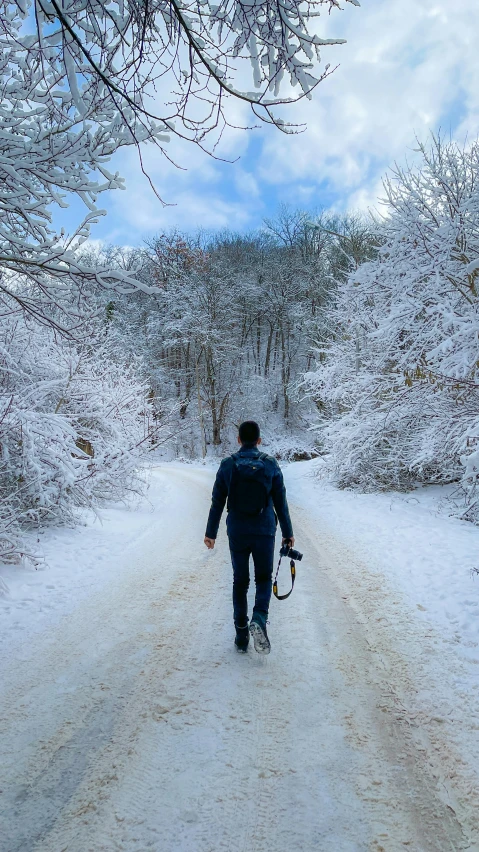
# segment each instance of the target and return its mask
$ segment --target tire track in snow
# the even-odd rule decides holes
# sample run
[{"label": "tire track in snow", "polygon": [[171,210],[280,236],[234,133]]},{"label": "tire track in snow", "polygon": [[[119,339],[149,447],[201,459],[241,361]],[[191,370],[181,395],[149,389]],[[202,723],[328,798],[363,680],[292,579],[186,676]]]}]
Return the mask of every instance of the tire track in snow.
[{"label": "tire track in snow", "polygon": [[[386,590],[376,577],[377,595],[368,601],[364,595],[351,606],[358,593],[357,585],[361,568],[357,558],[324,530],[313,527],[304,509],[294,509],[294,516],[299,518],[298,526],[312,553],[317,553],[318,577],[328,602],[328,611],[335,621],[343,622],[341,647],[336,655],[338,667],[346,681],[348,692],[356,695],[356,702],[344,715],[349,741],[363,753],[367,765],[356,781],[356,792],[373,812],[377,811],[377,835],[371,846],[372,852],[392,852],[396,849],[412,848],[421,852],[444,852],[472,849],[454,811],[446,800],[423,750],[414,739],[400,695],[399,682],[409,666],[406,660],[401,658],[393,643],[389,648],[383,633],[379,655],[375,653],[377,633],[373,626],[382,616]],[[411,630],[411,621],[406,618],[400,623],[403,630]],[[410,829],[400,837],[409,824]]]},{"label": "tire track in snow", "polygon": [[[333,579],[348,575],[347,553],[325,548],[306,515],[298,514],[297,532],[307,554],[292,597],[284,604],[273,601],[270,632],[273,648],[271,656],[238,655],[233,649],[230,596],[231,574],[224,532],[213,554],[198,556],[209,497],[209,474],[199,469],[164,468],[164,477],[177,485],[166,520],[132,567],[131,577],[88,608],[85,604],[46,646],[32,651],[31,662],[24,667],[26,683],[35,684],[22,711],[17,696],[10,699],[9,720],[15,730],[21,709],[20,744],[26,753],[18,772],[29,786],[23,815],[24,831],[17,834],[29,852],[266,852],[405,852],[439,852],[465,849],[457,822],[440,800],[399,715],[395,692],[390,704],[391,676],[368,649],[366,628]],[[187,498],[191,511],[179,537],[176,517]],[[54,805],[47,824],[34,821],[49,796]],[[167,526],[171,565],[160,555]],[[37,724],[33,713],[43,700],[48,711]],[[44,745],[33,740],[40,730]],[[26,735],[33,743],[25,749]]]},{"label": "tire track in snow", "polygon": [[[227,786],[220,785],[221,805],[201,789],[193,801],[183,802],[174,819],[175,800],[182,799],[181,782],[185,767],[178,764],[185,751],[182,741],[190,727],[194,732],[201,728],[205,715],[215,713],[225,748],[225,720],[220,713],[207,707],[208,694],[200,690],[205,664],[210,671],[223,662],[229,665],[231,655],[231,627],[227,643],[224,636],[217,637],[220,652],[218,660],[211,662],[211,628],[218,630],[214,618],[216,577],[214,572],[202,579],[206,559],[201,559],[195,587],[183,578],[170,591],[161,607],[174,607],[174,624],[167,626],[151,660],[143,667],[145,686],[141,695],[136,695],[117,724],[113,742],[98,755],[86,779],[59,821],[62,825],[53,830],[38,850],[71,847],[78,832],[82,835],[82,849],[104,850],[157,848],[161,838],[161,849],[194,849],[198,851],[229,848],[234,831],[237,797],[234,790],[230,796]],[[104,776],[104,765],[115,766],[116,775],[128,780],[127,790],[118,792],[117,777]],[[158,800],[162,801],[166,813],[160,821],[161,835],[155,827],[155,807]],[[192,741],[188,758],[198,766],[198,755]],[[244,724],[249,721],[241,706],[238,722]],[[142,726],[139,735],[131,737],[136,722]],[[238,730],[233,724],[230,739],[237,741]],[[192,617],[192,607],[197,604],[198,613]],[[128,747],[128,760],[121,759]],[[224,559],[215,562],[224,569]],[[200,694],[201,702],[190,699]],[[225,765],[224,774],[229,776],[229,769]],[[78,820],[89,827],[78,826]],[[109,798],[102,800],[106,790]],[[233,742],[229,748],[235,754]],[[168,795],[172,786],[174,795]],[[208,607],[211,614],[206,618]]]},{"label": "tire track in snow", "polygon": [[[136,717],[140,720],[141,730],[122,772],[123,781],[129,779],[126,787],[111,790],[109,799],[102,808],[99,821],[102,826],[92,825],[90,831],[92,848],[113,849],[174,848],[174,836],[180,849],[182,838],[197,821],[198,817],[194,802],[184,803],[176,823],[159,818],[156,826],[155,811],[172,807],[180,792],[181,778],[187,766],[181,763],[182,755],[180,745],[182,737],[188,738],[188,730],[209,709],[199,707],[194,690],[195,678],[188,670],[188,662],[195,665],[194,642],[199,637],[197,621],[189,617],[174,628],[169,625],[160,642],[155,645],[155,651],[146,671],[144,695],[135,701],[121,724],[122,729],[130,729]],[[169,597],[170,605],[182,596],[180,609],[193,602],[194,594],[189,584],[180,583]],[[194,743],[190,742],[190,760],[194,754]],[[185,638],[185,622],[189,630]]]},{"label": "tire track in snow", "polygon": [[[151,641],[151,636],[135,636],[149,607],[161,604],[162,596],[175,576],[158,578],[156,573],[158,541],[156,536],[152,547],[138,560],[132,559],[132,571],[125,586],[109,589],[107,599],[87,601],[67,623],[55,631],[51,642],[46,636],[40,648],[32,650],[23,667],[26,694],[19,697],[18,680],[14,671],[12,688],[2,697],[2,727],[11,773],[1,786],[9,798],[5,806],[5,829],[0,836],[0,849],[10,852],[15,848],[32,848],[61,816],[61,807],[68,804],[81,780],[101,758],[103,742],[109,739],[109,726],[115,726],[130,693],[135,693],[141,660],[146,646],[144,640]],[[80,815],[96,809],[95,798],[91,797],[77,809]],[[109,777],[115,778],[108,761],[98,787],[106,787]],[[181,541],[175,541],[175,524],[171,535],[166,539],[175,552],[181,554]],[[34,728],[36,748],[25,748],[25,742]],[[187,553],[191,552],[189,537],[185,535]],[[52,706],[52,695],[58,706]],[[157,592],[158,600],[150,600]],[[134,727],[129,735],[134,739]]]}]

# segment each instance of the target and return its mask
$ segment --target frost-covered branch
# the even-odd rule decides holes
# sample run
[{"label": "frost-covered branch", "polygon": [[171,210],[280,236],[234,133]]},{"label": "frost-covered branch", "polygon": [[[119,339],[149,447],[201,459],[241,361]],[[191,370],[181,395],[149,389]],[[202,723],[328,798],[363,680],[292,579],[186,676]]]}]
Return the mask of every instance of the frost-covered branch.
[{"label": "frost-covered branch", "polygon": [[[296,98],[280,96],[281,81],[300,88],[299,97],[308,96],[329,69],[319,71],[321,47],[342,43],[340,39],[322,39],[307,28],[320,11],[340,8],[335,0],[279,0],[257,3],[228,0],[216,4],[191,0],[111,0],[23,0],[19,2],[0,2],[0,76],[2,95],[0,110],[0,268],[26,275],[31,283],[53,270],[51,288],[69,274],[71,282],[83,280],[84,270],[75,267],[70,253],[88,238],[91,226],[103,212],[98,206],[99,197],[108,190],[125,188],[121,176],[107,168],[114,153],[124,146],[137,146],[141,160],[140,146],[148,142],[169,158],[168,142],[177,137],[206,148],[211,134],[210,151],[228,123],[227,100],[232,97],[248,102],[256,115],[286,131],[288,127],[273,109]],[[72,240],[52,229],[52,206],[66,207],[75,195],[85,206],[88,214]],[[252,71],[254,92],[241,85]]]}]

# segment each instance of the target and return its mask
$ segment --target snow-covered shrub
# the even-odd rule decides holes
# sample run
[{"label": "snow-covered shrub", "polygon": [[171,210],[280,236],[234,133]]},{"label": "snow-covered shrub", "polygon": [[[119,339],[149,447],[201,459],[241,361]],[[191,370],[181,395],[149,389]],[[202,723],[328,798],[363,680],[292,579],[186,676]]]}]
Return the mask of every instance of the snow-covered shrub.
[{"label": "snow-covered shrub", "polygon": [[464,149],[436,138],[430,148],[420,147],[422,162],[418,168],[396,168],[386,183],[386,215],[377,225],[377,258],[362,265],[339,285],[336,303],[329,316],[335,327],[334,337],[318,354],[317,369],[306,376],[306,383],[316,402],[320,416],[319,440],[328,455],[328,463],[339,485],[367,488],[409,488],[417,481],[432,483],[459,481],[466,495],[466,517],[479,521],[479,339],[478,306],[479,246],[479,143]]},{"label": "snow-covered shrub", "polygon": [[0,536],[1,558],[12,557],[22,549],[17,536],[21,529],[44,524],[73,522],[76,507],[95,507],[103,499],[122,498],[126,493],[139,487],[138,460],[149,437],[147,386],[137,377],[135,369],[117,361],[109,341],[79,345],[56,337],[53,331],[21,317],[3,318],[0,324]]},{"label": "snow-covered shrub", "polygon": [[261,449],[281,461],[296,461],[309,460],[317,455],[314,442],[314,437],[310,434],[305,433],[297,434],[287,434],[280,427],[276,432],[272,427],[272,423],[267,423],[262,433],[262,444]]}]

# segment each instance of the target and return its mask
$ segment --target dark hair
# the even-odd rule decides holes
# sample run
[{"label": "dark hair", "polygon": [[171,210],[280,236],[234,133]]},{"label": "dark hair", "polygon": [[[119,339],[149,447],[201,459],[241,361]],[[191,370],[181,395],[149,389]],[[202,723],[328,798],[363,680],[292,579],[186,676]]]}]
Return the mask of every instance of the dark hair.
[{"label": "dark hair", "polygon": [[239,437],[242,444],[256,444],[260,437],[260,429],[258,424],[254,421],[244,421],[239,427]]}]

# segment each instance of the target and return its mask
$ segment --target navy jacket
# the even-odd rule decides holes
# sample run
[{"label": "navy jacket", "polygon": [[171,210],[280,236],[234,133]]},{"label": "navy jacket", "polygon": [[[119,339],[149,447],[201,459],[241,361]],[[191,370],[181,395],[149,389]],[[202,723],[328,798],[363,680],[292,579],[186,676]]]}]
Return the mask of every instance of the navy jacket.
[{"label": "navy jacket", "polygon": [[[261,515],[252,517],[233,511],[228,512],[226,524],[229,535],[237,536],[250,535],[275,535],[278,520],[284,539],[294,536],[286,498],[286,491],[281,470],[276,460],[268,455],[264,460],[271,487],[268,503]],[[230,456],[222,461],[218,470],[212,494],[212,501],[205,536],[216,540],[221,517],[228,495],[234,463],[234,459]],[[260,451],[255,447],[242,446],[238,453],[253,458],[259,457]]]}]

